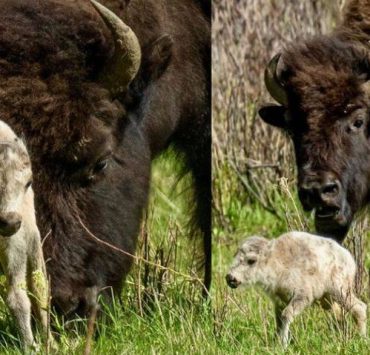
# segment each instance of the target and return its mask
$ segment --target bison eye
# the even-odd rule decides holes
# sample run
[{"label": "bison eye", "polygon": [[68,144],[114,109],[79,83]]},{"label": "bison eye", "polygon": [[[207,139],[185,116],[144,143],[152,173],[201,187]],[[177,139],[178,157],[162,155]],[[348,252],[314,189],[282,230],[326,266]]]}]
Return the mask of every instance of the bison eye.
[{"label": "bison eye", "polygon": [[94,167],[93,170],[94,173],[98,173],[106,169],[108,165],[108,159],[104,159],[99,161],[98,161]]},{"label": "bison eye", "polygon": [[248,265],[254,265],[256,262],[256,260],[254,259],[248,259],[247,262]]},{"label": "bison eye", "polygon": [[347,132],[350,133],[356,133],[361,131],[365,123],[365,120],[361,118],[358,118],[356,119],[350,123],[349,124],[346,129]]},{"label": "bison eye", "polygon": [[30,180],[30,182],[29,180],[25,186],[25,190],[26,190],[31,187],[32,183],[32,180]]}]

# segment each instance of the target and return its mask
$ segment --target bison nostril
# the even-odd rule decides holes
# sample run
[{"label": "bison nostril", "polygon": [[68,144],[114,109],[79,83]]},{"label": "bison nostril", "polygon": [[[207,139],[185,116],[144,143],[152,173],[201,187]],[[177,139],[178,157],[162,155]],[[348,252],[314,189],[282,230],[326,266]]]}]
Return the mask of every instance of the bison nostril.
[{"label": "bison nostril", "polygon": [[315,208],[322,207],[324,203],[324,205],[332,205],[337,203],[337,200],[341,193],[342,189],[340,181],[333,174],[329,172],[318,172],[315,174],[310,174],[307,176],[303,176],[300,178],[299,193],[299,197],[305,210],[309,211]]},{"label": "bison nostril", "polygon": [[321,190],[321,194],[325,196],[325,195],[329,195],[333,196],[338,194],[339,192],[339,186],[337,183],[333,182],[334,183],[329,183],[323,186]]}]

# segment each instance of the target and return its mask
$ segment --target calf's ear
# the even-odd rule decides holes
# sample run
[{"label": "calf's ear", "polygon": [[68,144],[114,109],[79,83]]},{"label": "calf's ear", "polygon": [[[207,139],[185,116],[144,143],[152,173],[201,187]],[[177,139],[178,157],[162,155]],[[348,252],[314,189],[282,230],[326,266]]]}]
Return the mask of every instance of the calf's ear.
[{"label": "calf's ear", "polygon": [[286,121],[285,116],[286,108],[283,106],[272,104],[265,104],[258,109],[259,116],[267,123],[271,125],[275,126],[279,128],[285,129],[287,125],[286,126]]}]

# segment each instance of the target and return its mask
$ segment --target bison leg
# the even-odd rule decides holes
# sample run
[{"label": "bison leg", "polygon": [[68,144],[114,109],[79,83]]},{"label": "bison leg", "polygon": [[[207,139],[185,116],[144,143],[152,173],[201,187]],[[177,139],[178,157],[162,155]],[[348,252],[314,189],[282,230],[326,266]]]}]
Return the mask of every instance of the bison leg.
[{"label": "bison leg", "polygon": [[367,307],[365,303],[360,300],[352,292],[347,295],[339,300],[338,301],[347,311],[351,313],[355,321],[361,335],[366,337],[366,326],[367,314],[366,316]]},{"label": "bison leg", "polygon": [[278,331],[279,337],[283,348],[286,348],[289,342],[289,328],[295,317],[301,313],[305,308],[311,304],[311,301],[306,297],[294,296],[285,309],[281,312],[280,319],[280,328]]},{"label": "bison leg", "polygon": [[26,248],[22,240],[20,240],[15,236],[12,243],[9,246],[6,252],[5,263],[2,264],[2,268],[6,277],[6,303],[9,308],[11,313],[15,320],[22,338],[23,344],[26,348],[31,347],[36,347],[31,326],[31,303],[27,293],[27,263]]},{"label": "bison leg", "polygon": [[326,295],[320,299],[319,302],[322,308],[327,311],[331,311],[334,315],[336,321],[341,322],[343,321],[343,315],[342,308],[338,302],[336,302],[331,295]]},{"label": "bison leg", "polygon": [[8,278],[9,282],[7,298],[7,304],[16,321],[24,343],[25,347],[35,346],[31,325],[31,304],[27,294],[26,287],[26,274],[24,269],[13,276]]},{"label": "bison leg", "polygon": [[284,305],[279,300],[275,300],[274,306],[275,314],[276,327],[278,331],[281,329],[282,325],[282,312],[284,308]]}]

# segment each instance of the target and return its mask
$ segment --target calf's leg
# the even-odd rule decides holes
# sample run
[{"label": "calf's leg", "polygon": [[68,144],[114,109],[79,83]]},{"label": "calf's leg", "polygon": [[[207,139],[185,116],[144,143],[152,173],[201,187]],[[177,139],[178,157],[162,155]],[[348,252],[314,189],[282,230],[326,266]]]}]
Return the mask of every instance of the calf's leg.
[{"label": "calf's leg", "polygon": [[342,297],[338,300],[347,311],[351,313],[355,321],[360,333],[362,336],[366,337],[367,333],[366,332],[366,324],[367,316],[366,314],[367,308],[366,304],[357,298],[353,293],[354,292],[350,292],[346,297]]},{"label": "calf's leg", "polygon": [[275,315],[276,327],[278,331],[281,329],[282,325],[282,320],[281,318],[283,309],[285,308],[286,304],[284,304],[280,301],[278,300],[274,300],[274,307]]},{"label": "calf's leg", "polygon": [[325,294],[324,297],[319,300],[320,304],[324,310],[328,311],[330,310],[334,315],[337,325],[342,323],[344,319],[343,318],[343,309],[339,303],[330,295]]},{"label": "calf's leg", "polygon": [[282,345],[285,349],[289,342],[289,328],[295,317],[301,313],[304,309],[312,303],[307,297],[298,296],[294,296],[289,303],[281,313],[277,315],[279,329],[278,330],[278,334]]},{"label": "calf's leg", "polygon": [[27,263],[26,248],[23,243],[23,239],[13,235],[12,242],[8,246],[5,252],[2,262],[2,268],[7,279],[6,296],[6,303],[16,322],[21,335],[24,346],[27,347],[36,345],[34,341],[31,325],[31,304],[27,292]]},{"label": "calf's leg", "polygon": [[26,291],[26,281],[25,272],[22,272],[22,274],[15,277],[10,277],[9,280],[8,292],[6,300],[7,300],[7,304],[16,321],[24,343],[26,347],[35,345],[34,338],[32,333],[31,322],[31,304]]}]

